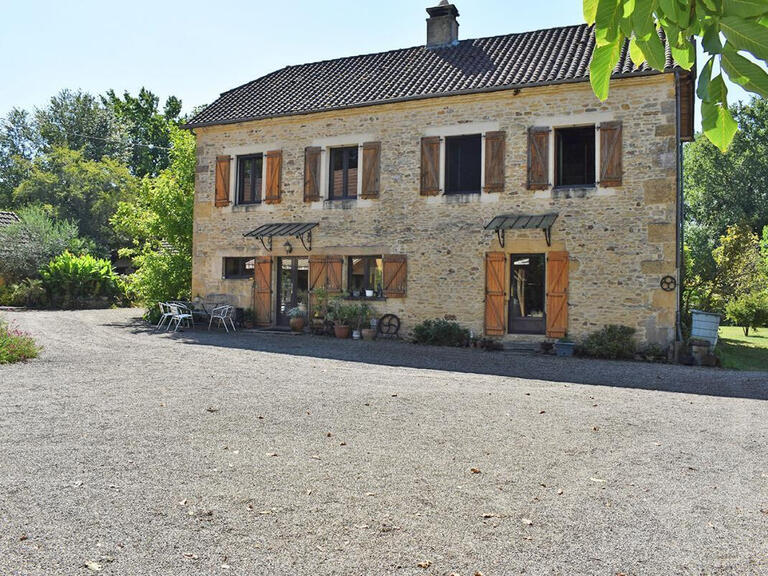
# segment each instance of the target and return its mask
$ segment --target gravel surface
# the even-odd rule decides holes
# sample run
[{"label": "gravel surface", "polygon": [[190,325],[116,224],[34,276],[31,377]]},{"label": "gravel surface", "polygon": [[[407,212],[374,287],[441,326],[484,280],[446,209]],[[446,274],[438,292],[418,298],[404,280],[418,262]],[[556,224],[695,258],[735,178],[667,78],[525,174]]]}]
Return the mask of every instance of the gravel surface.
[{"label": "gravel surface", "polygon": [[80,312],[16,312],[3,314],[34,334],[45,347],[38,361],[0,368],[0,575],[79,575],[283,574],[526,575],[768,574],[768,375],[658,365],[565,359],[520,353],[428,348],[392,342],[366,343],[305,336],[213,333],[151,334],[129,309]]}]

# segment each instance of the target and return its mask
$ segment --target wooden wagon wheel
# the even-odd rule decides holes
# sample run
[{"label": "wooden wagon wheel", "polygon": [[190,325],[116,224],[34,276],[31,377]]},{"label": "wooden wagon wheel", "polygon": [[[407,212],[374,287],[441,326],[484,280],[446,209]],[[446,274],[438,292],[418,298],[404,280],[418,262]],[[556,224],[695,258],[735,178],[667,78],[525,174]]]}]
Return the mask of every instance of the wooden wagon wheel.
[{"label": "wooden wagon wheel", "polygon": [[377,321],[377,332],[381,335],[387,337],[397,337],[401,323],[399,317],[393,314],[385,314]]},{"label": "wooden wagon wheel", "polygon": [[669,292],[674,291],[677,285],[677,280],[672,276],[668,275],[661,278],[660,285],[663,290]]}]

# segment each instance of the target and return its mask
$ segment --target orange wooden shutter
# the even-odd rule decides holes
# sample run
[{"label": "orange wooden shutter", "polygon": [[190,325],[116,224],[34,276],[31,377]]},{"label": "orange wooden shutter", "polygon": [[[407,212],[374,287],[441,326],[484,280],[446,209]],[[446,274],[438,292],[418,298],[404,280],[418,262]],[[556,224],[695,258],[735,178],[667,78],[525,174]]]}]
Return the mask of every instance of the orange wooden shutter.
[{"label": "orange wooden shutter", "polygon": [[281,183],[282,161],[282,151],[270,151],[265,154],[266,162],[266,181],[264,202],[267,204],[273,204],[280,203],[281,199]]},{"label": "orange wooden shutter", "polygon": [[421,141],[421,175],[420,194],[428,196],[438,195],[440,192],[440,137],[424,137]]},{"label": "orange wooden shutter", "polygon": [[546,335],[551,338],[561,338],[566,336],[568,325],[568,305],[567,296],[569,279],[568,274],[568,252],[551,252],[547,255],[546,276]]},{"label": "orange wooden shutter", "polygon": [[623,165],[622,122],[602,122],[600,126],[600,185],[605,187],[622,185]]},{"label": "orange wooden shutter", "polygon": [[337,256],[328,256],[326,259],[326,287],[329,294],[339,294],[342,290],[342,281],[343,261],[343,257]]},{"label": "orange wooden shutter", "polygon": [[254,299],[253,308],[257,325],[262,326],[268,326],[271,324],[272,264],[272,258],[268,257],[255,257],[254,276]]},{"label": "orange wooden shutter", "polygon": [[501,131],[497,132],[488,132],[485,136],[485,181],[484,192],[489,193],[498,193],[503,192],[505,181],[504,173],[505,169],[505,132]]},{"label": "orange wooden shutter", "polygon": [[389,298],[405,298],[407,290],[407,259],[406,255],[385,255],[383,258],[383,285],[384,295]]},{"label": "orange wooden shutter", "polygon": [[549,188],[549,141],[550,129],[546,127],[533,127],[529,129],[528,139],[527,188],[533,190],[540,190]]},{"label": "orange wooden shutter", "polygon": [[485,298],[485,334],[491,336],[503,336],[506,332],[505,288],[506,282],[506,254],[499,252],[486,253],[486,275]]},{"label": "orange wooden shutter", "polygon": [[307,147],[305,151],[304,195],[304,202],[311,202],[321,200],[320,191],[321,154],[321,147]]},{"label": "orange wooden shutter", "polygon": [[380,142],[367,142],[363,144],[363,172],[361,198],[378,198],[380,186],[380,156],[381,146]]},{"label": "orange wooden shutter", "polygon": [[215,179],[215,206],[218,207],[228,206],[230,202],[229,198],[230,186],[230,157],[228,156],[217,156],[216,160]]}]

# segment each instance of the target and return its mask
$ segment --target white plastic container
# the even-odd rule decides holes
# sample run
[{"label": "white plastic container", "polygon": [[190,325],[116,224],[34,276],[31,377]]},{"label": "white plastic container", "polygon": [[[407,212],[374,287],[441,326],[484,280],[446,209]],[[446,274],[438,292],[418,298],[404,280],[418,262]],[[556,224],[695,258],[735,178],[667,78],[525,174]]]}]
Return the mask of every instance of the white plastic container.
[{"label": "white plastic container", "polygon": [[718,338],[718,331],[721,318],[719,314],[700,311],[698,310],[692,310],[692,321],[691,338],[696,339],[705,340],[709,342],[712,349],[716,346]]}]

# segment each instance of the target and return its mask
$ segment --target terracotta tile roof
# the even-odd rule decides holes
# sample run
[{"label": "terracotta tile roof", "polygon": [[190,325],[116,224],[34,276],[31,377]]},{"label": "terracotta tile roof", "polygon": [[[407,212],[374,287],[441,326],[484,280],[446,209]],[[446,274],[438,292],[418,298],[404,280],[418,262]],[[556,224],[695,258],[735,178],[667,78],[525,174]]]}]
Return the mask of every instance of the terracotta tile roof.
[{"label": "terracotta tile roof", "polygon": [[0,211],[0,226],[7,226],[21,220],[18,217],[14,212],[4,211]]},{"label": "terracotta tile roof", "polygon": [[[590,60],[595,44],[592,28],[583,24],[572,26],[462,41],[453,46],[438,48],[415,47],[286,67],[224,93],[189,122],[188,127],[230,123],[249,120],[355,107],[403,100],[588,80]],[[631,61],[627,43],[622,50],[621,57],[614,71],[614,77],[655,73],[647,64],[637,65]],[[673,69],[672,57],[667,49],[667,68]]]}]

